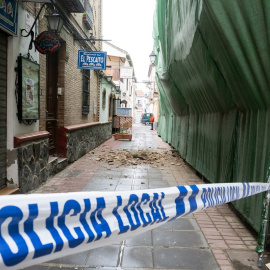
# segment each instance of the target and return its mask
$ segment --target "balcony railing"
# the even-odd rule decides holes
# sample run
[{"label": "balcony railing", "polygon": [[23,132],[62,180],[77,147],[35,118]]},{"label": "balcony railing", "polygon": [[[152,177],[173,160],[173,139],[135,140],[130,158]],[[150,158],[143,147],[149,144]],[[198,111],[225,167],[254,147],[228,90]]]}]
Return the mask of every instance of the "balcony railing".
[{"label": "balcony railing", "polygon": [[70,12],[75,13],[83,13],[85,11],[84,6],[84,4],[85,0],[66,0],[64,1],[63,1],[65,5],[69,10]]},{"label": "balcony railing", "polygon": [[83,17],[83,21],[87,29],[89,30],[93,29],[93,11],[91,6],[88,0],[84,0],[84,5],[85,11]]}]

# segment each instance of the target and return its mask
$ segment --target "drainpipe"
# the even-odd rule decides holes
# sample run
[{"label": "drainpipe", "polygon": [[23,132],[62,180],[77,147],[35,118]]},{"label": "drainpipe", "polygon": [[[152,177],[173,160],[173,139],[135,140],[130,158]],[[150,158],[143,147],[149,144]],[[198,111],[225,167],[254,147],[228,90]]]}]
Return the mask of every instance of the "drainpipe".
[{"label": "drainpipe", "polygon": [[[256,252],[258,253],[258,259],[257,264],[260,268],[262,265],[263,255],[265,250],[265,246],[267,234],[268,220],[269,204],[270,194],[270,190],[266,191],[266,195],[263,202],[264,206],[262,216],[262,220],[261,225],[260,232],[258,236],[258,244],[256,248]],[[270,177],[268,177],[268,184],[270,181]]]}]

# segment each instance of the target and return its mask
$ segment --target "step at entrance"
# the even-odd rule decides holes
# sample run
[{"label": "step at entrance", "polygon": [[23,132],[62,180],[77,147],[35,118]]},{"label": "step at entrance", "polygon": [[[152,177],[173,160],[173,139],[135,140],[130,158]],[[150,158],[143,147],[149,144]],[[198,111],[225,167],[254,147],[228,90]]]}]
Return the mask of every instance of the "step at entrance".
[{"label": "step at entrance", "polygon": [[0,196],[3,195],[10,195],[19,194],[19,188],[16,188],[6,187],[0,190]]},{"label": "step at entrance", "polygon": [[67,167],[68,163],[68,162],[66,158],[62,158],[50,156],[49,159],[49,174],[50,176],[54,175],[59,172],[63,170],[63,169]]}]

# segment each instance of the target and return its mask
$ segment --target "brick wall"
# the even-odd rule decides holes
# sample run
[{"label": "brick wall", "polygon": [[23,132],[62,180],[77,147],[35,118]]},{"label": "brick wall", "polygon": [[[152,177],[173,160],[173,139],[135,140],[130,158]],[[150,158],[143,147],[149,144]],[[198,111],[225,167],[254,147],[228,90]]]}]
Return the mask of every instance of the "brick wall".
[{"label": "brick wall", "polygon": [[[90,88],[90,111],[88,115],[82,115],[82,84],[83,80],[82,71],[77,68],[77,57],[78,51],[83,49],[81,45],[78,41],[74,41],[73,36],[66,27],[63,27],[60,34],[61,48],[59,51],[58,78],[58,86],[64,89],[63,95],[59,96],[57,101],[58,105],[58,127],[99,121],[99,78],[96,71],[91,71]],[[40,130],[46,130],[46,87],[47,83],[46,72],[46,55],[40,55],[40,125]],[[94,12],[94,32],[97,38],[101,36],[101,0],[91,2]],[[86,32],[81,23],[81,14],[74,15],[70,14],[68,19],[85,38],[89,36],[89,32]],[[47,30],[47,21],[45,17],[40,22],[39,32]],[[101,50],[101,41],[94,44],[89,44],[93,50]],[[97,108],[95,116],[94,113],[94,100],[95,100]],[[34,5],[29,3],[27,6],[31,7],[34,13]]]}]

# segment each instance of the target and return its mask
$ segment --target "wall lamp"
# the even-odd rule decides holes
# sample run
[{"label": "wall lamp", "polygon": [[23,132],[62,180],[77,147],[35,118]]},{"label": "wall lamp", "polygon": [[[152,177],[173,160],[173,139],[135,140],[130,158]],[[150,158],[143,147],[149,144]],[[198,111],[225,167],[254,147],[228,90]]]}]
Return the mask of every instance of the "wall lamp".
[{"label": "wall lamp", "polygon": [[45,15],[48,21],[49,31],[55,32],[55,33],[59,34],[62,28],[64,21],[61,15],[55,12],[53,14],[49,15]]},{"label": "wall lamp", "polygon": [[119,93],[120,91],[120,86],[113,86],[112,88],[112,92],[114,92]]},{"label": "wall lamp", "polygon": [[153,50],[149,56],[150,60],[150,61],[153,65],[154,64],[156,57],[156,55]]},{"label": "wall lamp", "polygon": [[[45,15],[48,21],[49,29],[49,31],[56,33],[60,33],[62,27],[64,22],[63,18],[60,14],[56,13],[56,10],[54,5],[52,1],[52,3],[54,8],[54,13],[50,15]],[[37,21],[42,10],[48,3],[43,3],[37,15],[31,28],[27,34],[26,35],[22,35],[23,31],[27,32],[26,29],[22,29],[21,31],[22,36],[24,37],[28,37],[31,33],[32,39],[33,37],[33,29]]]},{"label": "wall lamp", "polygon": [[107,76],[106,77],[107,81],[110,83],[112,81],[112,77],[113,76],[109,75]]},{"label": "wall lamp", "polygon": [[111,92],[114,93],[119,94],[120,90],[120,86],[119,85],[115,85],[115,84],[112,80],[113,76],[109,75],[106,76],[103,72],[99,72],[99,77],[102,78],[103,76],[104,80],[105,78],[107,82],[102,82],[101,80],[101,87],[102,89],[103,85],[106,85],[111,86]]}]

